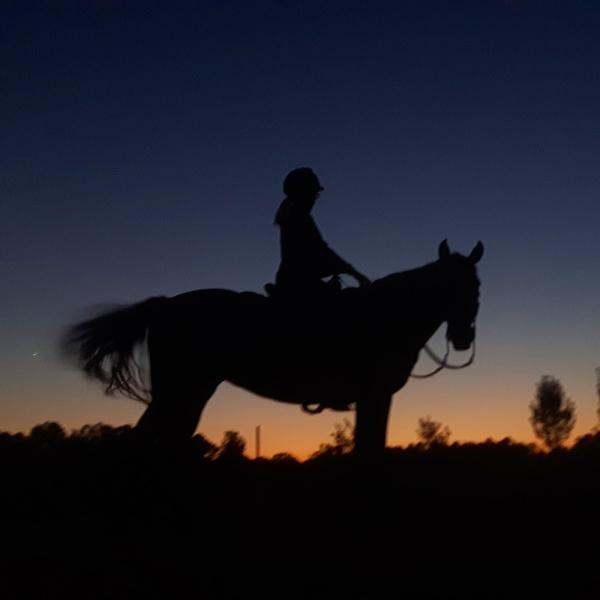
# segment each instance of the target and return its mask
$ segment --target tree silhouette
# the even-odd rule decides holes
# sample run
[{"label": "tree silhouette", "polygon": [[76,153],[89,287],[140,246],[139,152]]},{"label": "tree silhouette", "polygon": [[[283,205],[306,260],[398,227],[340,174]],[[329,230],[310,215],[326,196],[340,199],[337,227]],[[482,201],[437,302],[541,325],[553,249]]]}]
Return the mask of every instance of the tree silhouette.
[{"label": "tree silhouette", "polygon": [[223,439],[217,453],[217,458],[224,460],[238,460],[244,458],[244,454],[246,447],[246,441],[237,431],[226,431],[224,434]]},{"label": "tree silhouette", "polygon": [[568,438],[575,424],[575,405],[573,401],[566,397],[562,384],[557,378],[545,374],[537,384],[535,398],[529,405],[531,412],[530,420],[535,434],[550,450],[557,448]]},{"label": "tree silhouette", "polygon": [[418,420],[419,426],[416,432],[418,436],[419,442],[422,446],[428,449],[436,445],[440,445],[447,446],[451,433],[450,429],[446,426],[442,426],[442,423],[432,420],[429,415]]}]

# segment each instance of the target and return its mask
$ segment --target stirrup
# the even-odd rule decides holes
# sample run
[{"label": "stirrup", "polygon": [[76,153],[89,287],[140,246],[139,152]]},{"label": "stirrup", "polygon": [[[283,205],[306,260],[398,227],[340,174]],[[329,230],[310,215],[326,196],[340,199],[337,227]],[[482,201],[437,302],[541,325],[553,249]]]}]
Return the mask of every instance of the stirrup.
[{"label": "stirrup", "polygon": [[303,403],[301,406],[302,410],[307,413],[312,415],[319,414],[327,407],[323,403],[319,403],[313,408],[310,407],[314,405],[312,405],[308,403]]},{"label": "stirrup", "polygon": [[334,411],[341,412],[347,411],[351,410],[350,406],[352,402],[347,403],[339,403],[335,404],[317,403],[315,405],[308,403],[303,403],[301,406],[302,410],[307,413],[312,415],[319,414],[325,409],[327,408]]}]

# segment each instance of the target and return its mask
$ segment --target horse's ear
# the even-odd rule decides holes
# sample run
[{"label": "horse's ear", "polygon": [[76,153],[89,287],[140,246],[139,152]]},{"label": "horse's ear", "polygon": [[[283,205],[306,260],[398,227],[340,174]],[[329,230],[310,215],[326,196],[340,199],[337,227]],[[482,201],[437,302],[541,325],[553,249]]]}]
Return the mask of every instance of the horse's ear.
[{"label": "horse's ear", "polygon": [[447,239],[444,239],[440,244],[438,248],[438,251],[439,259],[442,260],[446,259],[450,257],[450,250],[448,244]]},{"label": "horse's ear", "polygon": [[479,241],[474,248],[470,254],[468,258],[471,263],[474,264],[478,263],[481,259],[483,255],[484,251],[484,247],[481,241]]}]

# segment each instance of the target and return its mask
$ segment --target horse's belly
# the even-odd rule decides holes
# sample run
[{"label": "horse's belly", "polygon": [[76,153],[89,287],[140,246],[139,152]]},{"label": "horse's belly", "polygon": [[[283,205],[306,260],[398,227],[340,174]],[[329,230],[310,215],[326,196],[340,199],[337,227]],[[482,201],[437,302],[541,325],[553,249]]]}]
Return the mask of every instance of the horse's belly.
[{"label": "horse's belly", "polygon": [[251,373],[238,373],[226,378],[232,383],[261,396],[280,401],[296,404],[321,404],[334,407],[340,407],[356,402],[359,395],[360,385],[357,381],[332,374],[311,372],[306,370],[286,370],[277,373],[255,370]]}]

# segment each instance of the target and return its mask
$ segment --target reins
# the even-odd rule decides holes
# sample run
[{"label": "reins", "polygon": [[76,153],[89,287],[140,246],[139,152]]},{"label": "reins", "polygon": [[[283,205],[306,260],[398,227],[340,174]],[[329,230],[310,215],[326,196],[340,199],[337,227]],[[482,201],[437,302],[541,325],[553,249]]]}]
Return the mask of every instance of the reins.
[{"label": "reins", "polygon": [[432,371],[430,373],[422,374],[411,373],[410,377],[417,379],[425,379],[435,375],[445,368],[453,370],[457,370],[465,368],[469,366],[474,362],[476,351],[476,345],[473,339],[471,355],[469,359],[464,363],[459,365],[455,365],[448,363],[448,358],[450,351],[450,344],[448,339],[446,339],[446,350],[442,359],[426,344],[423,348],[427,354],[438,366]]}]

